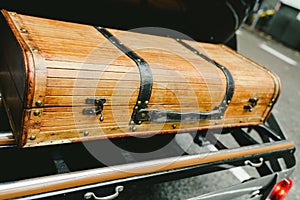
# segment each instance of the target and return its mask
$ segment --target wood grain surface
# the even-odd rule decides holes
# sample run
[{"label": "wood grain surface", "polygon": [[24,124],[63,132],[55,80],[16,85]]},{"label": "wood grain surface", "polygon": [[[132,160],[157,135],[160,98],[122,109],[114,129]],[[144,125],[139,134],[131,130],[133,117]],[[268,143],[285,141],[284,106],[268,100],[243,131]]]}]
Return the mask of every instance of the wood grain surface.
[{"label": "wood grain surface", "polygon": [[[258,125],[265,121],[278,97],[280,90],[280,81],[276,75],[268,69],[223,45],[212,44],[189,41],[185,42],[205,55],[226,67],[232,74],[235,84],[234,94],[223,118],[218,120],[205,120],[194,122],[159,123],[147,122],[136,126],[136,132],[131,132],[132,128],[129,124],[132,112],[137,100],[140,86],[140,78],[139,71],[135,63],[109,41],[92,26],[40,18],[2,11],[12,30],[21,49],[27,49],[23,59],[32,60],[25,69],[26,73],[24,84],[27,90],[23,93],[24,103],[21,132],[16,133],[19,145],[27,147],[66,143],[107,138],[133,136],[149,134],[164,134],[199,130],[217,127],[224,127]],[[107,29],[124,44],[149,63],[153,76],[153,87],[148,109],[169,110],[184,112],[193,111],[209,111],[222,103],[226,90],[226,78],[220,69],[195,54],[171,38],[118,30]],[[99,121],[99,116],[93,115],[83,115],[82,110],[92,106],[85,104],[85,100],[90,97],[99,97],[106,98],[103,111],[104,121]],[[259,99],[257,104],[251,113],[243,108],[252,96]],[[15,120],[12,116],[10,120]]]}]

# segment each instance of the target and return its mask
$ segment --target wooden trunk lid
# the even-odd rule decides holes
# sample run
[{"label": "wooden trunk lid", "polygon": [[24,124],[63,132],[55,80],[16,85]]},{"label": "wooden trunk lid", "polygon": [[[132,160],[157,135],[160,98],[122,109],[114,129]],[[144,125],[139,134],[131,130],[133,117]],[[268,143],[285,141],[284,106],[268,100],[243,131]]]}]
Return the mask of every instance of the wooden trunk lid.
[{"label": "wooden trunk lid", "polygon": [[[111,29],[104,29],[86,25],[39,18],[2,11],[1,28],[1,49],[9,48],[10,52],[2,55],[1,83],[3,96],[17,142],[22,147],[67,143],[105,138],[158,134],[168,134],[214,128],[257,125],[265,121],[278,97],[280,90],[280,82],[276,74],[225,46],[172,38]],[[88,115],[88,111],[101,108],[103,111]],[[151,71],[151,78],[147,77],[150,73],[140,72],[146,69]],[[104,100],[95,105],[97,99]],[[211,113],[220,111],[218,116]],[[147,96],[147,88],[152,89]]]}]

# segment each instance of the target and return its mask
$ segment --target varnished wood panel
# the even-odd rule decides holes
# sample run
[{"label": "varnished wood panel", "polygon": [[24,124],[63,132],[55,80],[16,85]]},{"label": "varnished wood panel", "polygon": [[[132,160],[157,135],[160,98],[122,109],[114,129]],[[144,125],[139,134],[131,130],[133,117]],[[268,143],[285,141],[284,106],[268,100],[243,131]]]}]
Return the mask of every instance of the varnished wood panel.
[{"label": "varnished wood panel", "polygon": [[[133,109],[136,103],[140,85],[140,75],[136,64],[117,48],[92,26],[38,18],[23,15],[4,12],[19,30],[20,40],[24,40],[35,60],[35,81],[34,89],[29,92],[32,104],[24,109],[23,144],[28,147],[75,142],[83,140],[94,140],[109,137],[121,137],[154,134],[161,134],[200,130],[217,127],[225,127],[255,125],[261,124],[265,121],[278,97],[280,90],[280,83],[278,77],[266,68],[225,46],[191,41],[184,41],[198,51],[226,67],[232,74],[235,84],[234,94],[223,118],[218,120],[205,120],[201,121],[160,123],[146,122],[136,126],[136,131],[132,132],[132,125],[129,125]],[[208,62],[180,44],[172,38],[108,29],[113,34],[124,44],[149,63],[153,76],[153,88],[148,108],[160,110],[171,110],[181,112],[207,112],[221,104],[226,90],[226,78],[222,71],[213,64]],[[83,115],[82,110],[92,106],[85,104],[85,100],[90,97],[101,97],[107,99],[103,109],[104,121],[99,121],[99,116],[91,115]],[[245,110],[244,106],[249,103],[250,97],[257,97],[259,101],[252,112]],[[41,105],[37,106],[36,101],[40,101]],[[27,30],[22,32],[21,27]]]}]

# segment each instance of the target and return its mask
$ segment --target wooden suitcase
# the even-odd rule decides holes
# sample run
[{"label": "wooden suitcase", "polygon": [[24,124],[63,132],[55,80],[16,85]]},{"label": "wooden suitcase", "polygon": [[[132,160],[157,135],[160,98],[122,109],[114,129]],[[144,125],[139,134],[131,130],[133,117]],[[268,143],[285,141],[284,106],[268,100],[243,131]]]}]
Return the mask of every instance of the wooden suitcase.
[{"label": "wooden suitcase", "polygon": [[2,10],[0,33],[0,43],[1,91],[16,141],[20,147],[40,146],[110,138],[159,134],[168,134],[217,128],[241,126],[254,126],[264,123],[279,95],[280,89],[280,79],[268,69],[223,45],[219,45],[140,33],[129,31],[124,31],[28,16]]}]

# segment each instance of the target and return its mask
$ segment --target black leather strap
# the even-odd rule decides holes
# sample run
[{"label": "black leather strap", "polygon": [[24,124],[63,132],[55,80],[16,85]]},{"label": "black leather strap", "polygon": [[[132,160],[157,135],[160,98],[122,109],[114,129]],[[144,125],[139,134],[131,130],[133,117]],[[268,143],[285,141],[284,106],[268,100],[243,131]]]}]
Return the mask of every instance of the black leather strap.
[{"label": "black leather strap", "polygon": [[221,110],[215,109],[209,112],[201,112],[197,111],[193,112],[182,112],[170,110],[153,110],[143,109],[138,112],[143,113],[145,113],[147,117],[147,121],[155,122],[156,123],[177,122],[187,122],[198,121],[207,120],[220,119],[222,115],[223,117],[223,113]]},{"label": "black leather strap", "polygon": [[135,62],[139,70],[140,74],[140,88],[139,93],[136,104],[134,107],[130,123],[139,124],[141,123],[137,116],[138,112],[142,109],[146,109],[149,102],[151,96],[152,90],[153,81],[152,72],[148,63],[142,58],[138,55],[132,50],[127,47],[123,44],[113,35],[106,29],[105,28],[96,26],[95,28],[113,44]]},{"label": "black leather strap", "polygon": [[220,64],[216,62],[208,57],[202,54],[198,51],[180,39],[176,39],[176,41],[203,59],[214,65],[220,69],[224,74],[226,78],[227,84],[226,89],[226,93],[221,103],[210,111],[206,112],[194,111],[196,112],[181,112],[170,110],[155,110],[141,109],[138,114],[138,118],[143,121],[150,121],[158,123],[173,122],[186,122],[206,120],[221,119],[223,116],[233,96],[235,86],[234,85],[234,81],[232,76],[229,70]]},{"label": "black leather strap", "polygon": [[176,41],[203,59],[219,68],[224,74],[226,78],[227,84],[226,89],[226,93],[221,103],[213,109],[211,111],[205,112],[196,111],[192,112],[182,112],[170,110],[153,110],[143,109],[139,110],[138,117],[141,121],[149,121],[157,123],[174,122],[186,122],[206,120],[221,119],[223,116],[233,96],[235,86],[234,85],[234,81],[232,76],[229,70],[220,64],[216,62],[208,57],[202,54],[198,51],[180,39],[176,39]]},{"label": "black leather strap", "polygon": [[210,58],[196,50],[196,49],[189,45],[185,42],[180,39],[176,39],[177,43],[178,42],[185,47],[190,50],[194,53],[210,63],[214,65],[220,69],[224,74],[225,75],[227,84],[226,89],[226,93],[221,104],[214,109],[215,110],[222,110],[223,114],[224,113],[226,109],[228,104],[230,103],[233,96],[235,87],[234,82],[232,75],[228,69]]}]

